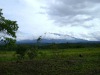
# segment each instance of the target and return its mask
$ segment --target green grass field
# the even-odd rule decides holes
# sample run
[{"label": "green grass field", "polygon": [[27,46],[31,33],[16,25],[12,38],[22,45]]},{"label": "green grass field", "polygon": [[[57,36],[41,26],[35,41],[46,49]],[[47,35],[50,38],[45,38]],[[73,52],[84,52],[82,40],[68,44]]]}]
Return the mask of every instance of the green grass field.
[{"label": "green grass field", "polygon": [[100,75],[100,48],[78,48],[74,49],[68,49],[60,50],[62,49],[54,50],[38,50],[38,57],[37,55],[34,59],[30,60],[27,58],[27,54],[25,57],[26,58],[19,62],[16,62],[16,56],[14,51],[0,51],[0,75]]}]

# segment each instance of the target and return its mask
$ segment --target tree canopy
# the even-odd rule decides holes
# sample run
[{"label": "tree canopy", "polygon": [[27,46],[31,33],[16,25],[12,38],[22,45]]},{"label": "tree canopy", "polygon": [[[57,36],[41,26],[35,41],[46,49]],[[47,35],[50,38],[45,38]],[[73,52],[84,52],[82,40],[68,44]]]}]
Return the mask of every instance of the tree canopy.
[{"label": "tree canopy", "polygon": [[9,38],[16,38],[16,32],[18,29],[18,25],[16,21],[14,21],[7,19],[4,17],[3,16],[2,9],[0,9],[0,39],[2,39],[2,38],[6,40]]}]

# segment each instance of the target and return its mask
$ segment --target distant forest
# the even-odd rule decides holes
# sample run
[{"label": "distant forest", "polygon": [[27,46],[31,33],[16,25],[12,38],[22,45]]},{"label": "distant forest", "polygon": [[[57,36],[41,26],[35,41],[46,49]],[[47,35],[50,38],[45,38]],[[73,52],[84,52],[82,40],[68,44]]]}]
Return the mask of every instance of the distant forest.
[{"label": "distant forest", "polygon": [[59,43],[61,44],[53,43],[50,44],[50,43],[45,44],[47,43],[43,44],[18,44],[15,46],[4,45],[0,45],[0,50],[17,50],[18,47],[26,49],[34,48],[43,49],[55,49],[53,50],[57,49],[55,50],[59,49],[63,49],[76,48],[99,48],[100,47],[100,43]]}]

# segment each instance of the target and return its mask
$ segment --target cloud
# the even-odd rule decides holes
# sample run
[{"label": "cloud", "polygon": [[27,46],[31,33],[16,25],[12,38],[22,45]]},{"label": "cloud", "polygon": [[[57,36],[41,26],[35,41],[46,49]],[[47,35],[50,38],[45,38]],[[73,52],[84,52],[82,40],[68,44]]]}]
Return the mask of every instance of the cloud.
[{"label": "cloud", "polygon": [[100,41],[100,31],[95,31],[97,32],[91,33],[91,34],[93,38],[97,41]]},{"label": "cloud", "polygon": [[8,1],[10,0],[3,1],[5,0],[0,0],[0,8],[4,9],[3,10],[4,16],[8,19],[17,21],[17,22],[19,26],[19,31],[23,32],[22,33],[18,32],[17,34],[17,38],[20,39],[24,39],[29,38],[29,39],[33,38],[33,36],[37,38],[43,34],[47,32],[54,33],[58,33],[58,34],[57,36],[48,34],[48,37],[55,38],[53,37],[57,38],[59,34],[70,35],[75,37],[78,38],[93,40],[99,40],[99,34],[97,35],[93,35],[99,33],[100,27],[100,7],[100,0],[12,0]]},{"label": "cloud", "polygon": [[49,18],[49,19],[53,21],[54,25],[59,27],[61,28],[61,32],[63,32],[67,34],[68,34],[71,33],[69,34],[73,33],[73,36],[79,37],[83,39],[90,40],[100,40],[99,37],[100,37],[98,33],[99,33],[100,25],[100,0],[51,0],[49,1],[45,0],[45,4],[47,5],[43,6],[42,5],[42,9],[45,9],[45,12]]},{"label": "cloud", "polygon": [[[8,19],[12,20],[16,20],[19,26],[19,30],[23,32],[28,32],[29,34],[33,34],[34,32],[34,35],[38,36],[48,31],[49,29],[49,31],[53,29],[52,28],[56,27],[52,24],[52,21],[49,21],[46,15],[47,14],[40,14],[40,12],[45,11],[39,7],[41,6],[39,5],[43,5],[39,2],[41,0],[10,0],[12,1],[6,0],[6,2],[1,0],[0,5],[0,6],[3,10],[4,16]],[[57,30],[57,29],[58,28],[54,29]]]},{"label": "cloud", "polygon": [[97,15],[100,15],[99,11],[100,7],[100,1],[98,0],[50,0],[52,1],[48,3],[47,6],[48,7],[45,7],[47,11],[46,12],[51,20],[53,20],[56,24],[62,26],[60,25],[64,26],[69,25],[73,26],[76,25],[81,25],[81,26],[85,27],[84,24],[82,25],[82,23],[89,21],[92,21],[97,18],[100,18],[100,16]]}]

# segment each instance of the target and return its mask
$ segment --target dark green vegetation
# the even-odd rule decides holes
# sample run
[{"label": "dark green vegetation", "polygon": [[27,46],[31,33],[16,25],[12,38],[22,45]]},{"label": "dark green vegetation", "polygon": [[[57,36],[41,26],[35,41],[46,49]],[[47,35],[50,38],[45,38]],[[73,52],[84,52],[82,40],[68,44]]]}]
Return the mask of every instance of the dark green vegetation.
[{"label": "dark green vegetation", "polygon": [[[100,48],[76,48],[62,49],[58,49],[54,47],[56,49],[37,49],[37,51],[34,51],[34,48],[29,49],[31,50],[25,51],[25,55],[24,58],[19,61],[17,60],[16,51],[0,51],[0,74],[3,75],[100,75]],[[28,57],[27,53],[31,53],[34,52],[32,53],[36,52],[36,56],[34,57],[33,58],[33,59]],[[25,45],[24,47],[26,47]],[[20,48],[22,48],[21,46]],[[33,52],[30,52],[31,51]]]},{"label": "dark green vegetation", "polygon": [[14,21],[7,19],[3,16],[2,9],[0,7],[0,44],[9,44],[10,45],[15,44],[16,40],[15,37],[16,39],[16,31],[18,30],[18,26],[16,21]]}]

